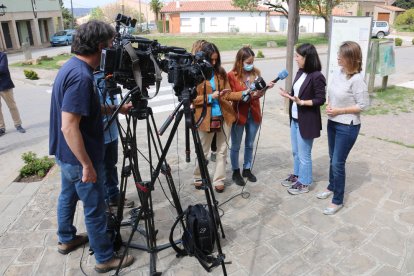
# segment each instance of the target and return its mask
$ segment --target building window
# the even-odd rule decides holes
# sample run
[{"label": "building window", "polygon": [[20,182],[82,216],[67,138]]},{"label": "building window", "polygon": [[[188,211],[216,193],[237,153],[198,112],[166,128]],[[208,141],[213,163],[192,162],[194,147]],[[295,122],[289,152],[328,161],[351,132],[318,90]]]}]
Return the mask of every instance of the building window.
[{"label": "building window", "polygon": [[229,17],[228,20],[228,25],[231,27],[235,26],[235,17]]},{"label": "building window", "polygon": [[189,18],[181,18],[180,21],[180,26],[182,27],[186,27],[191,26],[191,19]]},{"label": "building window", "polygon": [[211,19],[211,26],[217,26],[217,18],[213,17]]},{"label": "building window", "polygon": [[370,12],[366,12],[366,16],[370,16]]}]

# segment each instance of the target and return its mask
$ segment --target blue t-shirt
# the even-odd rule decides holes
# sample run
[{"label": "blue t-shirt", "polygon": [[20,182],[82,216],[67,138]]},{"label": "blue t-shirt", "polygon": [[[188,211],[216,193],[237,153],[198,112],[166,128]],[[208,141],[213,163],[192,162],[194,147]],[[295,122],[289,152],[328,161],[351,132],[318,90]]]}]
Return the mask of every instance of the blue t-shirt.
[{"label": "blue t-shirt", "polygon": [[72,152],[68,146],[61,130],[62,122],[62,111],[73,113],[81,115],[79,127],[87,154],[93,163],[103,162],[103,141],[104,141],[102,120],[99,99],[94,84],[92,69],[87,63],[75,57],[73,57],[65,63],[59,71],[55,79],[52,92],[50,118],[49,143],[49,154],[57,156],[55,157],[63,162],[75,165],[80,165],[80,163]]},{"label": "blue t-shirt", "polygon": [[[219,100],[218,99],[214,99],[212,98],[212,94],[209,94],[208,97],[208,103],[211,104],[211,116],[214,117],[218,116],[222,116]],[[212,88],[212,92],[216,91],[215,83],[214,79],[214,75],[213,75],[210,81]]]},{"label": "blue t-shirt", "polygon": [[[100,103],[105,106],[118,105],[118,100],[115,94],[113,97],[111,100],[110,94],[105,90],[105,86],[104,73],[100,72],[94,74],[94,78],[99,94]],[[107,144],[114,141],[118,139],[118,130],[116,120],[113,120],[111,124],[104,132],[104,143]],[[105,127],[107,123],[112,116],[112,114],[102,114],[103,122],[103,126]]]}]

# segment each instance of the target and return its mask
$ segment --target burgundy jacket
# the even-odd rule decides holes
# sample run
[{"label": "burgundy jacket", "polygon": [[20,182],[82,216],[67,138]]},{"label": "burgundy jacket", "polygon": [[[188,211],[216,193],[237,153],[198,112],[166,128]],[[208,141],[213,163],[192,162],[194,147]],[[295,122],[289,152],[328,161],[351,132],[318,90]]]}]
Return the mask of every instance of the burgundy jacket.
[{"label": "burgundy jacket", "polygon": [[[298,106],[298,118],[299,130],[302,138],[307,139],[311,139],[315,138],[320,137],[320,130],[322,130],[322,126],[321,117],[320,107],[324,104],[326,100],[325,96],[326,94],[326,79],[320,71],[316,71],[311,73],[309,72],[300,89],[298,97],[302,100],[312,100],[313,106]],[[300,78],[304,71],[300,68],[295,78],[294,83]],[[289,113],[290,123],[292,118],[291,114],[291,110],[293,102],[294,101],[290,101],[289,109]],[[291,94],[293,97],[294,93],[292,88]]]}]

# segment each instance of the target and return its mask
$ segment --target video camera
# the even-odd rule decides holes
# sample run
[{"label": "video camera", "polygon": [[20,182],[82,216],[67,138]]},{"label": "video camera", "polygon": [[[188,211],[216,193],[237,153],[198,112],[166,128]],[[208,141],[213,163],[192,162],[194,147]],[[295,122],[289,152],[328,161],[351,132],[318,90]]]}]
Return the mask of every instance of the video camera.
[{"label": "video camera", "polygon": [[116,27],[117,35],[114,40],[113,47],[107,48],[102,51],[100,69],[106,76],[110,75],[116,83],[120,84],[125,88],[130,90],[138,86],[140,89],[143,97],[148,98],[147,89],[148,87],[157,83],[158,89],[161,79],[161,70],[168,73],[168,82],[173,84],[173,88],[177,97],[181,98],[181,93],[184,89],[194,87],[204,80],[212,78],[213,70],[211,64],[206,61],[204,57],[204,53],[200,52],[195,55],[188,53],[184,48],[176,47],[163,46],[155,40],[120,33],[120,25],[131,27],[137,22],[119,13],[116,19]]}]

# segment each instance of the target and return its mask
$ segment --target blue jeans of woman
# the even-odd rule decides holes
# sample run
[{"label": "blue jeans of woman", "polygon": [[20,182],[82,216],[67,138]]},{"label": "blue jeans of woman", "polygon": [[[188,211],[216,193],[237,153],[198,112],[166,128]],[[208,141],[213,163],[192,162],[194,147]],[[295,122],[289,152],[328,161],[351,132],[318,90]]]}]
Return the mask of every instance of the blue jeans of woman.
[{"label": "blue jeans of woman", "polygon": [[291,142],[294,165],[294,175],[298,175],[298,181],[304,185],[308,185],[312,184],[313,179],[312,178],[312,159],[311,155],[313,143],[313,139],[305,139],[301,136],[298,122],[292,119],[291,124]]},{"label": "blue jeans of woman", "polygon": [[356,140],[360,130],[360,125],[347,125],[328,120],[328,124],[327,129],[330,161],[329,178],[329,184],[327,189],[333,192],[333,196],[332,203],[338,205],[343,204],[346,177],[345,166],[346,160]]},{"label": "blue jeans of woman", "polygon": [[119,194],[119,190],[118,185],[119,183],[118,178],[118,174],[116,165],[118,161],[118,139],[104,145],[104,158],[105,174],[105,178],[104,182],[106,191],[105,198],[107,201],[112,200],[116,200]]},{"label": "blue jeans of woman", "polygon": [[244,130],[246,131],[245,141],[244,158],[243,169],[249,169],[252,167],[253,151],[253,146],[255,139],[256,134],[260,124],[255,123],[251,114],[249,110],[248,118],[245,125],[239,125],[235,123],[232,125],[231,134],[231,140],[230,157],[231,161],[232,169],[235,170],[239,169],[239,152]]},{"label": "blue jeans of woman", "polygon": [[75,238],[77,230],[73,223],[77,203],[80,199],[83,204],[86,227],[89,239],[90,246],[94,251],[95,256],[97,263],[102,263],[107,261],[113,257],[113,246],[106,232],[107,228],[107,220],[105,212],[106,206],[104,199],[104,193],[103,176],[104,178],[103,164],[93,164],[97,174],[97,183],[85,183],[81,181],[82,177],[82,166],[69,164],[56,159],[57,162],[61,169],[61,192],[58,199],[57,212],[58,230],[57,232],[60,243],[67,243]]}]

